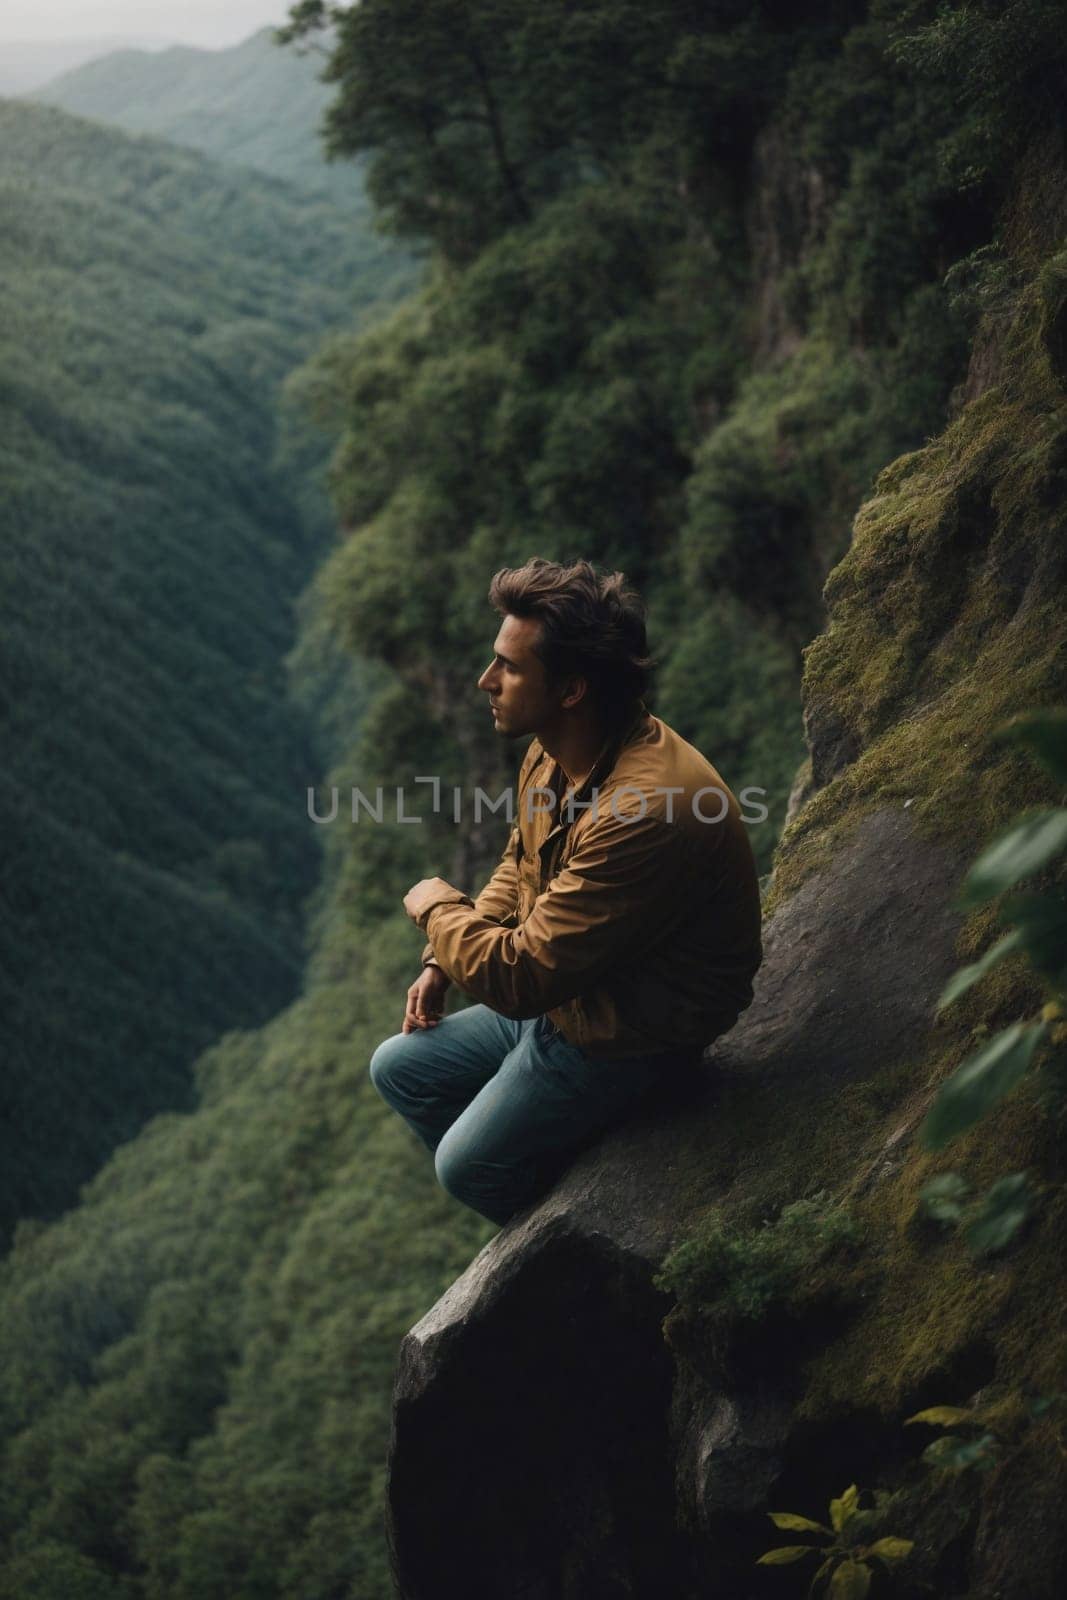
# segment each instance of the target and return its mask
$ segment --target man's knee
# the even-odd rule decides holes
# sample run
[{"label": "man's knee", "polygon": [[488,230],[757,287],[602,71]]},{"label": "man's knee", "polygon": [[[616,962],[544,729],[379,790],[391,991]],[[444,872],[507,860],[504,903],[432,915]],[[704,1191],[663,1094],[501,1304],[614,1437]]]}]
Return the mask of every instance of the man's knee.
[{"label": "man's knee", "polygon": [[542,1177],[536,1181],[526,1163],[518,1163],[513,1166],[485,1160],[476,1144],[461,1134],[454,1136],[451,1128],[441,1140],[434,1154],[435,1172],[441,1187],[454,1199],[499,1225],[503,1225],[537,1193],[548,1186]]},{"label": "man's knee", "polygon": [[[502,1174],[487,1167],[479,1157],[477,1146],[461,1132],[449,1129],[439,1143],[434,1153],[436,1177],[442,1188],[454,1199],[498,1220],[494,1214],[497,1185],[501,1179]],[[490,1209],[486,1209],[486,1200],[490,1200]]]},{"label": "man's knee", "polygon": [[452,1197],[461,1201],[465,1200],[472,1165],[469,1153],[461,1140],[451,1139],[447,1132],[440,1142],[434,1154],[435,1170],[438,1182]]},{"label": "man's knee", "polygon": [[369,1065],[369,1075],[376,1090],[386,1101],[390,1101],[390,1092],[393,1082],[393,1076],[405,1053],[406,1035],[398,1034],[383,1041],[373,1052]]}]

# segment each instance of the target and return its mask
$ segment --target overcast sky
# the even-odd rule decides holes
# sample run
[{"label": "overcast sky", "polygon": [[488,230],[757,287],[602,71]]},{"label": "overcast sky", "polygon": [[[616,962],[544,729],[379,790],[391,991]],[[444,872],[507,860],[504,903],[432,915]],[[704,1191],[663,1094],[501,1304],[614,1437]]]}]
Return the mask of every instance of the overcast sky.
[{"label": "overcast sky", "polygon": [[157,36],[177,42],[216,48],[239,42],[262,26],[283,24],[288,14],[288,0],[0,0],[0,41],[60,40],[107,35]]}]

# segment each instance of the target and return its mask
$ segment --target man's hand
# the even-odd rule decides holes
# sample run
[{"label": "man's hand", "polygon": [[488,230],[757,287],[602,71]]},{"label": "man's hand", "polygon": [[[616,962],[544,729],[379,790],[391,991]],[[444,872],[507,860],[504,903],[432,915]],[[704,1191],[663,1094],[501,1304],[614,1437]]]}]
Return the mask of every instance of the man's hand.
[{"label": "man's hand", "polygon": [[401,1031],[406,1034],[419,1029],[432,1028],[440,1021],[443,1010],[445,996],[450,980],[441,968],[434,965],[427,965],[407,992],[407,1005]]}]

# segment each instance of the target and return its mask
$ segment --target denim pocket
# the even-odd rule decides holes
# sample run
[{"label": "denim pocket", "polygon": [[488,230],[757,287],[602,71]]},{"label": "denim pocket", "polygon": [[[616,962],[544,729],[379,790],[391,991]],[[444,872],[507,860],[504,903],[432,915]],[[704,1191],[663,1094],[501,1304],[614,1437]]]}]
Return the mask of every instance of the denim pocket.
[{"label": "denim pocket", "polygon": [[542,1050],[558,1063],[587,1066],[590,1060],[580,1048],[570,1043],[554,1022],[544,1013],[539,1020],[538,1043]]}]

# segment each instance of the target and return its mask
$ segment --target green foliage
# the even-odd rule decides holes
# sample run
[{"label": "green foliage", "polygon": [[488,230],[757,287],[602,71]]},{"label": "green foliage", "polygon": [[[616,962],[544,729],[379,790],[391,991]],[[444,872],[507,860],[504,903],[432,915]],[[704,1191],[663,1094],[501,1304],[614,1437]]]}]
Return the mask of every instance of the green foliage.
[{"label": "green foliage", "polygon": [[[969,872],[960,904],[965,907],[973,907],[995,898],[1023,879],[1031,876],[1067,853],[1067,807],[1032,815],[1019,823],[988,847]],[[1025,920],[1021,933],[1026,933]]]},{"label": "green foliage", "polygon": [[967,1407],[937,1406],[927,1408],[906,1419],[905,1425],[915,1424],[964,1431],[944,1434],[926,1446],[921,1457],[927,1465],[943,1472],[958,1474],[971,1469],[984,1473],[1004,1464],[1010,1455],[1017,1451],[1026,1434],[1035,1424],[1048,1420],[1062,1419],[1067,1405],[1067,1395],[1057,1391],[1025,1401],[1021,1396],[1011,1396],[999,1405],[984,1403]]},{"label": "green foliage", "polygon": [[[778,16],[756,35],[756,18],[731,5],[701,21],[660,8],[464,6],[442,0],[397,55],[409,14],[402,4],[296,7],[285,37],[299,40],[332,16],[340,32],[329,74],[339,87],[331,121],[337,151],[374,147],[372,177],[394,226],[432,240],[451,264],[385,327],[327,350],[306,381],[316,400],[346,420],[332,485],[347,536],[322,579],[328,614],[353,647],[387,661],[408,685],[429,693],[470,762],[494,760],[471,690],[489,571],[535,552],[620,564],[646,589],[662,666],[655,708],[717,761],[731,786],[765,789],[771,820],[751,833],[759,867],[766,872],[803,746],[795,688],[801,652],[820,622],[822,576],[846,541],[850,514],[883,460],[937,428],[966,351],[963,322],[950,313],[939,281],[946,262],[921,249],[902,259],[870,246],[884,267],[873,312],[858,322],[845,307],[858,254],[851,241],[819,253],[819,320],[799,309],[790,358],[743,376],[747,335],[740,313],[748,244],[729,178],[782,74],[795,86],[784,114],[809,126],[805,86],[818,69],[825,97],[843,92],[858,44],[838,60],[834,27],[797,13],[788,62],[777,54]],[[900,193],[897,235],[941,227],[939,192],[890,160],[844,173],[829,216],[861,199],[874,218]],[[898,142],[915,156],[923,110],[887,57],[884,27],[869,36],[867,75],[894,88],[874,97],[873,124],[887,135],[908,105]],[[475,82],[478,61],[509,90],[494,96],[521,203],[492,138],[492,112]],[[700,73],[708,95],[724,95],[738,112],[729,149],[722,119],[691,120]],[[413,575],[432,570],[452,598],[446,611]],[[843,113],[833,150],[872,133]],[[603,123],[593,132],[591,96],[604,93]],[[596,72],[581,69],[591,42],[599,46]],[[610,122],[625,103],[625,130]]]},{"label": "green foliage", "polygon": [[759,1321],[775,1310],[795,1308],[813,1289],[818,1271],[833,1257],[839,1257],[860,1242],[861,1232],[853,1216],[822,1194],[784,1206],[777,1218],[747,1229],[731,1223],[718,1211],[712,1211],[698,1230],[669,1254],[655,1280],[658,1287],[675,1292],[681,1300],[711,1305],[723,1320]]},{"label": "green foliage", "polygon": [[[328,353],[310,385],[338,398],[347,425],[333,486],[348,537],[323,580],[329,615],[353,645],[382,658],[438,704],[468,762],[494,759],[471,707],[469,653],[491,567],[531,554],[585,555],[625,567],[647,590],[662,666],[655,708],[717,761],[733,787],[764,789],[771,818],[751,833],[759,867],[766,873],[803,747],[795,685],[801,652],[820,623],[822,578],[847,540],[850,515],[883,461],[937,429],[966,356],[967,315],[955,312],[940,281],[954,254],[985,244],[990,220],[979,206],[956,210],[929,146],[931,131],[952,126],[951,102],[932,101],[890,50],[893,27],[881,16],[852,26],[813,7],[784,14],[725,4],[697,19],[689,7],[438,3],[414,25],[406,2],[382,0],[358,7],[300,4],[280,37],[300,45],[329,21],[338,29],[327,75],[339,92],[329,118],[334,152],[371,151],[371,183],[390,226],[430,241],[454,267],[387,329]],[[805,151],[827,183],[825,215],[797,254],[785,220],[770,219],[794,289],[781,339],[788,355],[743,376],[748,336],[740,315],[749,239],[733,186],[773,105],[771,151],[793,147],[759,176],[768,193],[809,183],[793,152]],[[444,617],[409,575],[433,568],[454,600]]]},{"label": "green foliage", "polygon": [[56,1600],[59,1595],[65,1600],[120,1600],[130,1591],[91,1560],[73,1551],[69,1546],[57,1543],[43,1543],[15,1558],[0,1576],[0,1597],[4,1600]]},{"label": "green foliage", "polygon": [[981,196],[961,196],[938,158],[939,140],[951,138],[959,124],[959,108],[951,93],[932,94],[917,73],[900,59],[896,46],[903,20],[899,3],[867,7],[834,50],[811,49],[801,54],[788,80],[782,119],[793,146],[792,160],[802,156],[833,197],[817,234],[795,267],[789,294],[817,331],[859,348],[882,348],[893,373],[885,398],[886,421],[905,428],[922,418],[921,435],[937,431],[943,414],[946,380],[961,369],[970,325],[963,307],[946,294],[945,274],[959,257],[988,245],[992,216]]},{"label": "green foliage", "polygon": [[[327,327],[349,318],[352,297],[334,287],[345,226],[328,208],[255,173],[231,174],[170,146],[131,138],[36,105],[0,104],[0,181],[6,222],[0,245],[0,470],[6,529],[0,561],[0,718],[6,759],[0,794],[6,915],[0,937],[0,1007],[8,1100],[0,1149],[5,1178],[0,1233],[22,1216],[52,1215],[69,1204],[109,1152],[161,1108],[190,1105],[190,1061],[225,1028],[262,1021],[296,990],[302,953],[301,909],[321,862],[303,807],[316,762],[296,707],[286,704],[285,654],[292,642],[292,597],[310,577],[324,529],[294,503],[302,479],[274,468],[277,384]],[[322,438],[299,467],[320,470]]]},{"label": "green foliage", "polygon": [[[950,94],[957,109],[957,126],[939,139],[939,158],[950,180],[963,188],[985,184],[1003,192],[1011,181],[1014,157],[1061,123],[1067,79],[1067,50],[1061,6],[1054,0],[986,0],[982,5],[963,0],[943,0],[935,6],[923,0],[905,7],[892,44],[893,56],[937,93]],[[882,9],[892,17],[894,0],[883,0]]]},{"label": "green foliage", "polygon": [[[1012,896],[1002,902],[1001,918],[1016,924],[982,958],[954,975],[940,997],[939,1010],[956,1001],[1005,958],[1020,950],[1044,980],[1051,994],[1042,1017],[1003,1029],[963,1063],[945,1083],[923,1125],[922,1136],[928,1148],[939,1149],[977,1122],[1022,1080],[1067,1000],[1067,898],[1056,886],[1040,893]],[[1067,809],[1061,807],[1031,814],[1002,833],[983,851],[968,873],[957,899],[963,909],[982,905],[1067,858]],[[1003,735],[1030,748],[1055,779],[1061,780],[1067,768],[1067,711],[1058,709],[1029,715],[1005,726]],[[1006,1227],[1011,1210],[1007,1189],[1000,1188],[997,1201],[987,1200]],[[997,1228],[990,1219],[987,1230],[979,1230],[978,1238],[997,1238]]]},{"label": "green foliage", "polygon": [[1012,1174],[998,1179],[983,1196],[976,1213],[966,1228],[965,1237],[970,1248],[977,1254],[993,1254],[1005,1248],[1030,1216],[1034,1202],[1025,1174]]},{"label": "green foliage", "polygon": [[756,1564],[774,1566],[793,1564],[809,1555],[820,1555],[822,1559],[807,1590],[809,1597],[821,1592],[836,1600],[861,1600],[867,1595],[873,1576],[872,1560],[890,1570],[911,1553],[915,1542],[892,1536],[882,1536],[870,1541],[871,1525],[877,1513],[861,1510],[857,1485],[852,1485],[829,1504],[830,1526],[790,1513],[768,1513],[775,1526],[783,1531],[816,1533],[822,1537],[820,1543],[776,1547],[759,1558]]},{"label": "green foliage", "polygon": [[666,659],[659,680],[657,711],[696,747],[706,752],[740,797],[748,785],[763,792],[751,798],[768,806],[768,819],[749,828],[758,867],[769,870],[796,770],[805,754],[800,705],[795,696],[796,658],[778,623],[754,616],[745,601],[724,587],[687,605],[680,600],[672,605],[665,588],[659,593],[653,619],[657,635],[667,642]]},{"label": "green foliage", "polygon": [[531,220],[540,208],[568,189],[616,179],[634,151],[671,148],[690,186],[701,181],[710,162],[742,166],[760,115],[772,106],[788,66],[790,37],[777,5],[723,0],[702,12],[677,0],[528,4],[521,0],[372,0],[346,7],[312,2],[293,6],[281,42],[305,39],[331,23],[337,38],[324,76],[340,90],[327,118],[329,147],[336,155],[369,152],[368,187],[389,228],[399,234],[428,238],[452,261],[468,261],[492,239]]},{"label": "green foliage", "polygon": [[698,446],[686,485],[685,514],[679,541],[681,568],[687,594],[724,595],[743,607],[771,651],[788,648],[798,660],[820,613],[824,561],[842,538],[842,529],[885,455],[892,434],[883,417],[887,373],[839,349],[831,339],[809,339],[798,352],[771,371],[755,371],[743,381],[729,415]]},{"label": "green foliage", "polygon": [[0,1273],[0,1416],[4,1445],[0,1507],[0,1594],[85,1595],[86,1600],[225,1600],[335,1594],[362,1600],[391,1593],[380,1521],[391,1375],[400,1336],[468,1262],[491,1229],[436,1188],[425,1151],[374,1093],[365,1069],[373,1046],[396,1027],[418,937],[400,916],[362,942],[335,922],[322,938],[339,973],[258,1033],[227,1034],[198,1064],[202,1106],[191,1114],[158,1118],[87,1187],[82,1206],[49,1229],[24,1230]]},{"label": "green foliage", "polygon": [[[1001,917],[1016,924],[977,960],[956,973],[943,990],[937,1008],[942,1011],[984,979],[1001,961],[1021,951],[1053,995],[1039,1018],[1003,1028],[964,1061],[943,1084],[920,1132],[928,1149],[940,1149],[980,1121],[1025,1078],[1038,1051],[1048,1038],[1063,1044],[1062,1002],[1067,1000],[1067,896],[1055,886],[1041,893],[1011,896],[1001,903]],[[951,1172],[927,1181],[922,1198],[929,1215],[941,1222],[960,1226],[969,1249],[977,1256],[992,1255],[1006,1248],[1031,1216],[1036,1199],[1024,1172],[1002,1176],[981,1196],[968,1204],[966,1182]],[[1035,812],[1003,832],[984,850],[969,871],[957,898],[962,908],[981,906],[1067,857],[1067,808]],[[1029,748],[1057,782],[1067,777],[1067,710],[1053,709],[1024,715],[1002,728],[1001,735]]]},{"label": "green foliage", "polygon": [[1006,1247],[1029,1218],[1034,1208],[1034,1197],[1025,1174],[1019,1173],[998,1179],[982,1197],[972,1201],[966,1181],[957,1173],[944,1173],[928,1181],[922,1189],[922,1201],[927,1214],[938,1223],[961,1226],[967,1246],[978,1256],[995,1254]]},{"label": "green foliage", "polygon": [[1003,1030],[963,1063],[940,1090],[936,1102],[923,1126],[923,1138],[929,1149],[940,1149],[983,1117],[1023,1078],[1045,1033],[1044,1024],[1015,1024]]},{"label": "green foliage", "polygon": [[[625,568],[639,584],[652,580],[654,550],[666,541],[686,463],[682,442],[703,384],[727,382],[725,353],[713,377],[692,358],[693,311],[680,292],[696,265],[681,207],[666,198],[605,187],[578,203],[562,198],[527,227],[499,241],[463,274],[437,272],[422,295],[355,342],[335,342],[315,364],[309,384],[322,408],[341,407],[347,427],[333,467],[333,489],[346,534],[318,583],[326,615],[351,646],[388,664],[408,692],[426,701],[453,751],[431,750],[425,723],[405,749],[404,771],[435,771],[442,758],[468,781],[509,779],[474,685],[492,638],[493,621],[484,599],[492,570],[533,554],[585,556]],[[700,325],[713,344],[729,323],[730,275],[723,272],[724,299],[709,305]],[[679,392],[678,380],[693,363],[692,377]]]},{"label": "green foliage", "polygon": [[[492,569],[530,554],[581,555],[625,567],[649,594],[663,659],[658,706],[723,765],[728,782],[767,784],[777,821],[799,743],[798,656],[822,622],[821,580],[848,543],[851,514],[881,465],[902,450],[852,548],[880,568],[862,598],[868,626],[892,636],[893,663],[853,616],[845,625],[861,733],[875,741],[906,705],[940,768],[984,720],[975,714],[931,737],[956,661],[929,613],[956,624],[983,509],[969,456],[953,478],[950,443],[926,447],[964,370],[969,309],[941,282],[954,261],[988,245],[992,217],[980,201],[956,205],[937,158],[956,113],[890,60],[885,25],[852,27],[822,7],[530,5],[369,0],[359,7],[297,6],[292,37],[331,14],[338,23],[331,136],[337,153],[367,150],[388,223],[439,252],[424,291],[379,328],[339,336],[286,386],[309,423],[288,445],[303,471],[320,457],[313,428],[343,434],[330,472],[342,537],[302,605],[305,633],[291,661],[305,705],[323,708],[342,789],[437,771],[466,784],[509,777],[472,685],[492,633],[484,592]],[[395,908],[406,883],[430,870],[475,888],[488,842],[429,819],[422,829],[324,829],[327,876],[311,902],[306,994],[256,1034],[228,1032],[198,1062],[198,1109],[156,1119],[97,1175],[79,1209],[51,1228],[22,1227],[0,1283],[4,1425],[3,1580],[14,1593],[109,1583],[135,1600],[364,1600],[390,1592],[380,1524],[390,1380],[399,1336],[467,1261],[488,1230],[435,1189],[424,1152],[368,1089],[366,1061],[393,1029],[421,940]],[[140,542],[159,566],[134,570],[127,633],[149,621],[164,659],[172,621],[158,588],[252,673],[285,632],[265,627],[305,580],[327,520],[313,493],[302,562],[278,488],[255,475],[275,445],[266,397],[352,288],[349,249],[310,202],[280,216],[260,191],[147,141],[111,160],[112,136],[49,118],[22,141],[11,117],[2,130],[21,167],[0,250],[33,264],[37,285],[113,295],[106,329],[37,314],[28,272],[18,295],[50,368],[44,385],[23,356],[3,368],[28,433],[11,438],[33,476],[15,526],[46,510],[75,531],[95,488],[84,471],[64,497],[43,488],[73,458],[150,503]],[[718,1211],[700,1248],[679,1247],[660,1283],[746,1332],[840,1292],[860,1229],[848,1212],[816,1198],[757,1226]],[[757,1207],[838,1179],[878,1119],[876,1094],[818,1101],[808,1084],[781,1088],[782,1117],[742,1084],[717,1149]],[[162,859],[133,914],[103,897],[89,931],[112,974],[141,951],[173,862],[199,861],[215,895],[192,896],[182,946],[205,945],[204,910],[260,889],[267,826],[232,835],[187,805],[158,825]],[[969,1329],[974,1302],[886,1252],[887,1292],[874,1298],[857,1360],[833,1356],[832,1387],[903,1388]],[[760,193],[815,196],[810,217],[777,204],[756,247],[746,180],[768,133],[788,152]],[[114,714],[94,739],[64,745],[87,771],[147,751]],[[1049,494],[1041,464],[1061,447],[1038,407],[1019,418],[1030,500]],[[174,463],[173,504],[191,494],[183,567],[150,492],[164,463]],[[249,497],[256,531],[203,546],[213,496]],[[883,542],[873,523],[908,498],[909,473],[939,508]],[[73,538],[39,548],[65,580],[111,547]],[[198,426],[208,396],[243,447],[225,461],[205,450]],[[993,603],[963,618],[959,654],[1008,631]],[[83,783],[78,798],[102,838],[121,782]],[[146,1046],[200,1007],[208,978],[195,972],[176,1015],[158,1009]],[[34,196],[41,170],[59,171],[68,194],[59,221]],[[847,725],[853,709],[820,651],[812,675]],[[214,211],[230,232],[206,261],[190,238]],[[202,736],[228,771],[230,711],[221,709]],[[1044,289],[1043,348],[1058,349],[1058,278]],[[840,1593],[861,1582],[871,1543],[833,1571]],[[922,566],[923,609],[885,544]],[[316,684],[336,669],[335,635],[354,649],[354,677]],[[124,336],[145,303],[164,345]],[[180,776],[152,743],[154,794]],[[763,326],[748,310],[765,289],[782,304]],[[122,658],[120,625],[103,630],[98,656]],[[273,737],[278,700],[265,693],[257,729]],[[218,691],[215,657],[189,685]],[[365,731],[351,747],[347,686]],[[119,274],[118,257],[146,263],[136,283]],[[125,689],[148,675],[134,650]],[[104,167],[104,205],[86,202]],[[146,221],[126,230],[131,199]]]}]

